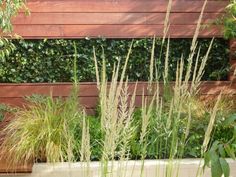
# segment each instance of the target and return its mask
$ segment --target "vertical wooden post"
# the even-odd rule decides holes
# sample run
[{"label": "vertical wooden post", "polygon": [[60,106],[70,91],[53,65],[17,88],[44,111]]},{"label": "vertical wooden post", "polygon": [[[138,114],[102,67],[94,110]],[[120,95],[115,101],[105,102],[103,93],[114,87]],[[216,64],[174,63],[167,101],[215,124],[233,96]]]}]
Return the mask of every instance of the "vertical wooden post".
[{"label": "vertical wooden post", "polygon": [[236,72],[235,74],[236,70],[236,39],[232,39],[231,41],[230,39],[230,67],[229,80],[231,81],[236,80]]}]

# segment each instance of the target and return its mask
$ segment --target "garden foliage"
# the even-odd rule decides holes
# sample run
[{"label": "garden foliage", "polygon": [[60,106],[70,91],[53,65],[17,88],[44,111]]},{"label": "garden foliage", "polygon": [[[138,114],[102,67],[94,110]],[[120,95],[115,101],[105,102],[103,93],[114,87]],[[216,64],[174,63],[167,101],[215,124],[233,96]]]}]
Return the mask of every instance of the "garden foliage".
[{"label": "garden foliage", "polygon": [[230,0],[229,4],[226,8],[226,15],[224,15],[223,20],[224,28],[223,32],[224,30],[224,37],[228,39],[235,38],[236,38],[236,1],[234,0]]},{"label": "garden foliage", "polygon": [[[104,52],[107,59],[106,65],[107,69],[106,71],[110,80],[111,77],[113,63],[120,61],[123,65],[127,50],[130,40],[96,39],[69,40],[60,39],[56,40],[13,40],[12,43],[10,41],[0,44],[0,46],[4,55],[0,60],[0,82],[14,83],[33,82],[67,82],[72,81],[73,73],[74,42],[78,51],[78,58],[77,62],[78,70],[78,77],[80,81],[96,81],[93,59],[93,54],[92,49],[94,45],[96,48],[96,53],[98,60],[98,65],[101,66],[101,61],[102,47],[104,48]],[[152,41],[151,39],[136,39],[134,42],[132,54],[128,63],[127,73],[130,81],[140,80],[141,81],[148,80],[149,67],[150,61]],[[207,64],[203,78],[203,80],[226,80],[229,67],[228,62],[228,42],[222,39],[215,39]],[[186,59],[190,52],[191,39],[170,39],[170,45],[169,55],[170,61],[170,80],[175,79],[176,64],[180,59],[182,54]],[[160,68],[163,72],[164,66],[164,61],[167,43],[163,46],[163,54],[160,54],[161,46],[161,40],[156,40],[156,49],[154,55],[156,62],[161,66]],[[210,39],[199,39],[199,46],[201,47],[200,58],[200,61],[209,46]]]},{"label": "garden foliage", "polygon": [[[128,75],[129,61],[132,54],[132,48],[136,41],[132,41],[123,64],[120,59],[112,68],[112,75],[107,75],[107,69],[109,69],[104,51],[101,51],[101,65],[94,46],[93,51],[95,64],[93,65],[99,91],[99,105],[96,117],[86,116],[82,108],[78,105],[77,92],[72,92],[72,96],[64,100],[60,98],[34,96],[28,98],[31,103],[27,109],[23,108],[18,110],[14,113],[15,119],[1,132],[6,135],[0,148],[2,153],[1,158],[8,158],[10,164],[33,161],[40,162],[53,162],[76,161],[87,162],[85,167],[89,169],[89,161],[98,159],[101,163],[102,176],[108,176],[110,170],[108,165],[109,161],[113,161],[117,160],[120,164],[119,168],[123,169],[124,174],[125,162],[130,159],[142,160],[142,169],[139,176],[143,176],[143,170],[146,159],[169,159],[169,163],[166,167],[166,177],[171,177],[174,175],[173,168],[173,163],[174,159],[189,157],[204,157],[214,146],[215,142],[221,142],[221,138],[225,138],[225,142],[229,142],[232,136],[232,127],[223,127],[222,122],[226,120],[231,121],[234,103],[222,101],[220,94],[216,102],[209,104],[201,102],[198,96],[198,91],[201,78],[203,75],[213,41],[210,42],[209,47],[201,61],[197,44],[193,39],[191,52],[185,60],[182,58],[176,63],[175,84],[171,87],[169,80],[172,71],[169,62],[169,44],[168,39],[167,44],[166,55],[163,70],[154,66],[155,60],[153,53],[157,50],[153,44],[151,50],[149,70],[149,80],[150,86],[147,90],[155,96],[150,98],[143,95],[141,108],[137,110],[134,105],[136,89],[130,95],[128,85]],[[74,45],[74,57],[72,71],[73,78],[75,88],[77,88],[77,76],[78,72],[76,63],[78,57],[76,43]],[[221,173],[229,174],[226,161],[224,160],[226,156],[220,157]],[[164,79],[164,89],[162,95],[159,86],[159,75]],[[217,163],[209,163],[212,159],[206,161],[206,165],[211,166],[213,176],[216,172],[214,166]],[[110,81],[110,87],[108,87],[108,77]],[[229,134],[225,134],[222,130],[226,130]],[[202,168],[198,173],[203,173]],[[189,88],[189,81],[192,81]]]}]

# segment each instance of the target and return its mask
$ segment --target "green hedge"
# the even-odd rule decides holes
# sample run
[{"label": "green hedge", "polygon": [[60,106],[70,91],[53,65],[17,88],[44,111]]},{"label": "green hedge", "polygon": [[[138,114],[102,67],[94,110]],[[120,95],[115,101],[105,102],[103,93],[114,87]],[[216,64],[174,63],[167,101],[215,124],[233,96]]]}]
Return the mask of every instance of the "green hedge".
[{"label": "green hedge", "polygon": [[[123,62],[126,56],[131,40],[98,39],[80,39],[74,40],[58,39],[56,40],[13,40],[14,48],[7,57],[0,59],[0,82],[14,83],[33,82],[66,82],[72,80],[73,72],[74,42],[78,51],[78,76],[80,81],[95,81],[95,72],[93,58],[93,46],[95,46],[97,53],[97,57],[101,65],[102,45],[105,52],[105,56],[107,60],[108,76],[112,71],[113,64],[119,60]],[[130,80],[148,80],[149,70],[149,63],[152,45],[152,39],[135,39],[132,53],[129,62],[128,72]],[[215,39],[214,45],[210,54],[208,63],[203,80],[224,80],[227,78],[228,66],[228,42],[222,39]],[[170,75],[173,80],[175,73],[176,61],[179,60],[182,54],[187,58],[192,39],[171,39],[170,46],[170,67],[172,72]],[[199,39],[199,46],[201,46],[201,56],[205,54],[211,39]],[[155,58],[158,59],[160,54],[160,48],[161,44],[160,40],[156,40],[156,47]],[[161,58],[161,66],[163,66],[163,62],[165,55],[164,53]]]}]

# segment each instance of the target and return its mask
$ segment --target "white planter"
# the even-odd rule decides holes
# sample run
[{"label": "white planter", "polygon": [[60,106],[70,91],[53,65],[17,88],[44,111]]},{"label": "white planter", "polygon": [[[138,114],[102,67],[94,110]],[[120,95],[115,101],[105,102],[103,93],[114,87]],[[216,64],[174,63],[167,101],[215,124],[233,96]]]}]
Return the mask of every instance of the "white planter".
[{"label": "white planter", "polygon": [[[101,174],[101,163],[97,162],[91,162],[89,165],[89,171],[86,163],[60,163],[54,164],[40,163],[33,165],[33,170],[31,174],[17,174],[17,176],[28,177],[89,177],[104,177]],[[143,177],[165,177],[166,171],[167,173],[167,168],[172,168],[172,176],[177,177],[176,174],[179,173],[178,177],[196,177],[197,172],[199,168],[200,160],[198,159],[184,159],[182,160],[177,160],[170,162],[167,160],[146,160],[144,163],[144,173]],[[117,162],[113,162],[113,173],[110,172],[108,176],[111,177],[141,177],[141,173],[142,161],[128,161],[123,163]],[[231,177],[236,177],[236,161],[228,160],[231,170]],[[202,177],[211,177],[209,168],[206,168],[204,173]],[[111,171],[112,162],[110,162],[108,166],[109,166],[109,171]],[[2,175],[8,177],[16,175]]]}]

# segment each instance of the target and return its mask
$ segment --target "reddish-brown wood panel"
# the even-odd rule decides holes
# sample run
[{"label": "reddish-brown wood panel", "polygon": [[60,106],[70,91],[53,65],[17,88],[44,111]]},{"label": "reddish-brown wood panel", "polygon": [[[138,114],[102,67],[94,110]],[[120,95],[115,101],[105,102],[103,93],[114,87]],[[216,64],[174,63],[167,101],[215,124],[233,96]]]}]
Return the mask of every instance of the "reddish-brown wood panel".
[{"label": "reddish-brown wood panel", "polygon": [[[72,84],[70,83],[38,83],[14,84],[0,83],[0,98],[19,98],[27,96],[34,94],[48,95],[52,95],[54,97],[60,97],[58,96],[64,97],[69,96],[69,94],[72,88]],[[223,81],[206,81],[201,83],[201,87],[200,88],[201,94],[218,94],[222,89],[225,93],[229,94],[232,93],[236,94],[236,84],[235,82]],[[98,95],[97,84],[94,82],[87,82],[83,83],[83,82],[79,84],[79,91],[78,96],[81,97],[97,97]],[[144,95],[148,95],[147,89],[148,83],[146,82],[138,82],[137,84],[136,95],[138,96],[142,96],[144,90]],[[128,84],[129,88],[129,92],[132,94],[136,84],[135,82],[131,82]],[[160,90],[162,90],[163,86],[163,82],[159,84]]]},{"label": "reddish-brown wood panel", "polygon": [[[21,85],[13,84],[0,84],[0,103],[3,103],[11,105],[20,106],[28,104],[24,99],[25,96],[35,94],[51,95],[54,97],[64,97],[68,96],[71,89],[71,84],[19,84]],[[222,92],[223,95],[236,95],[236,82],[202,82],[200,89],[200,94],[202,97],[206,97],[210,95],[215,96]],[[95,109],[98,104],[98,93],[96,83],[85,83],[80,85],[80,91],[78,95],[79,101],[84,108],[92,110]],[[136,107],[140,107],[141,103],[143,90],[145,90],[145,95],[148,95],[147,89],[148,83],[146,82],[142,82],[137,85],[136,100],[136,104],[135,102]],[[136,83],[129,83],[129,91],[130,95],[132,94]],[[163,88],[162,84],[159,85],[161,91],[162,93]]]},{"label": "reddish-brown wood panel", "polygon": [[[16,25],[28,25],[26,24],[35,25],[41,24],[44,25],[59,25],[63,24],[68,25],[77,25],[75,24],[82,25],[106,25],[110,24],[112,25],[116,24],[141,25],[163,25],[166,17],[166,13],[108,13],[63,13],[31,13],[31,15],[27,16],[23,13],[21,13],[15,18],[11,21]],[[171,25],[188,25],[197,24],[199,16],[199,13],[171,13],[169,21]],[[202,22],[204,24],[209,24],[214,22],[215,20],[223,15],[223,13],[206,13],[203,15]]]},{"label": "reddish-brown wood panel", "polygon": [[[28,1],[27,5],[31,12],[87,12],[85,13],[92,12],[90,13],[99,12],[114,12],[118,13],[123,12],[163,12],[165,13],[167,9],[168,1],[164,0],[91,0],[87,1],[83,0],[53,0],[55,1],[47,0],[40,0],[36,1]],[[204,1],[195,1],[181,0],[177,0],[172,2],[172,7],[171,12],[200,12],[202,8]],[[208,1],[204,12],[223,12],[229,1]]]},{"label": "reddish-brown wood panel", "polygon": [[[0,98],[0,103],[8,104],[9,105],[16,106],[20,107],[27,106],[27,102],[28,103],[23,97],[16,97],[8,98],[4,97],[6,98]],[[98,97],[79,97],[78,100],[83,107],[87,109],[87,108],[90,109],[96,108],[96,107],[98,104]]]},{"label": "reddish-brown wood panel", "polygon": [[[29,95],[35,94],[35,93],[44,95],[48,95],[52,94],[53,97],[62,96],[63,97],[68,96],[72,88],[72,84],[70,83],[39,83],[35,84],[31,83],[27,84],[10,84],[0,83],[0,98],[11,98],[16,97],[14,98],[23,97]],[[95,82],[88,82],[86,83],[80,83],[78,96],[81,97],[96,97],[98,96],[98,92],[97,85]],[[137,88],[136,95],[137,95],[141,96],[143,93],[143,89],[146,96],[147,92],[145,88],[147,88],[147,82],[139,82]],[[135,82],[131,82],[130,84],[129,82],[129,91],[131,92],[133,91],[136,84]]]},{"label": "reddish-brown wood panel", "polygon": [[[87,110],[88,109],[96,109],[98,105],[99,101],[98,97],[79,97],[78,100],[81,106]],[[19,97],[15,98],[0,98],[0,103],[3,103],[8,105],[20,107],[27,106],[27,102],[28,103],[23,97]],[[141,107],[142,103],[142,96],[138,96],[137,94],[135,101],[135,107]],[[128,103],[131,99],[131,98],[130,96],[128,99]],[[147,97],[149,96],[144,96]]]},{"label": "reddish-brown wood panel", "polygon": [[[14,28],[14,32],[27,39],[56,38],[78,38],[91,37],[122,38],[134,38],[153,37],[154,35],[158,37],[163,37],[163,27],[168,1],[164,0],[92,0],[88,1],[80,0],[56,0],[52,1],[48,0],[30,0],[27,4],[31,12],[31,16],[25,16],[22,12],[13,20]],[[169,34],[170,38],[189,38],[193,37],[197,21],[205,1],[185,0],[173,0],[172,5],[170,19],[171,24]],[[226,1],[208,1],[204,12],[202,24],[209,24],[224,13],[224,10],[228,2]],[[199,37],[222,37],[222,34],[221,30],[213,25],[200,32]]]},{"label": "reddish-brown wood panel", "polygon": [[[155,36],[159,37],[163,36],[163,25],[14,25],[14,32],[28,39],[43,38],[74,38],[95,37],[118,38],[136,38],[151,37]],[[193,37],[197,25],[171,25],[168,34],[172,38],[180,38],[189,37],[189,38]],[[221,27],[213,26],[210,28],[202,28],[198,36],[203,38],[210,37],[220,37],[222,36],[220,28]]]},{"label": "reddish-brown wood panel", "polygon": [[25,165],[17,165],[14,167],[7,165],[5,160],[3,159],[1,160],[0,161],[0,175],[1,177],[1,173],[31,173],[32,171],[33,164]]}]

